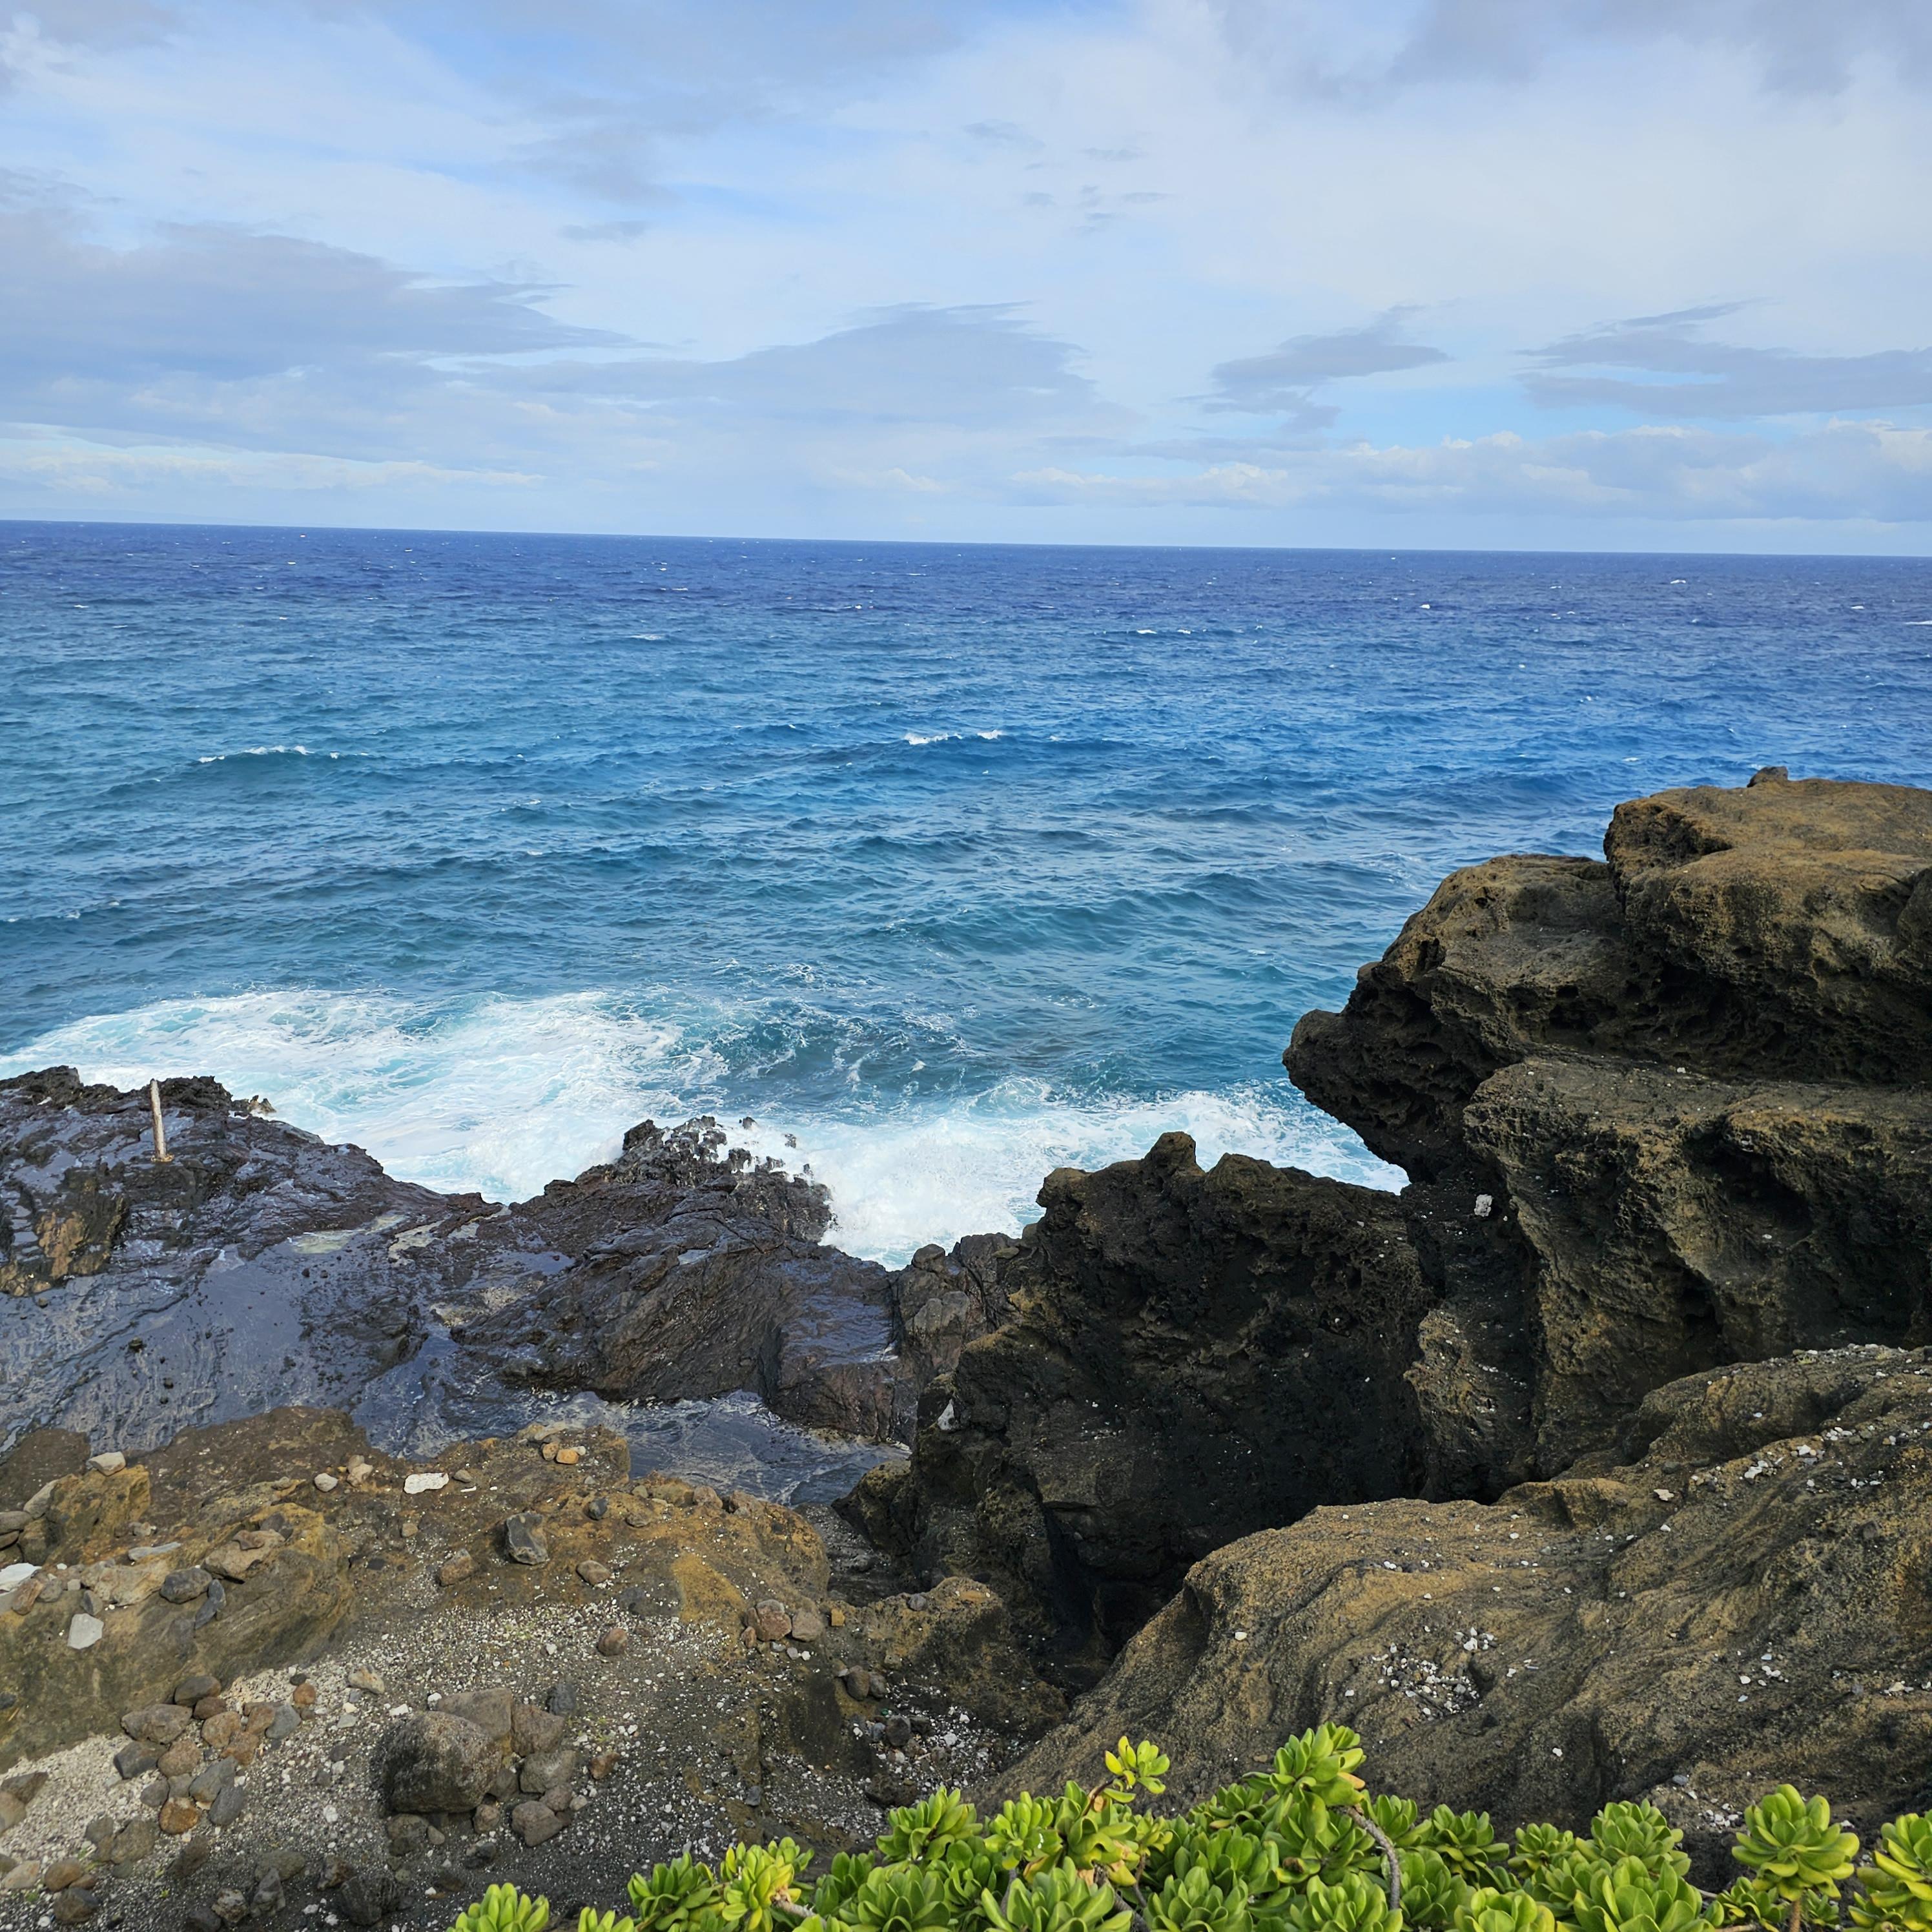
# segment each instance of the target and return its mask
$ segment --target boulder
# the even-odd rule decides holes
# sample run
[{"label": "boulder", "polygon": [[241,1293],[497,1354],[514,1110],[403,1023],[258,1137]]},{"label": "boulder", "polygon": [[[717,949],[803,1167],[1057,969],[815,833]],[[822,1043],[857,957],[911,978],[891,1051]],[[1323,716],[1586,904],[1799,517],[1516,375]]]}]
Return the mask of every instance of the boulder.
[{"label": "boulder", "polygon": [[479,1726],[445,1712],[417,1712],[400,1720],[388,1734],[384,1753],[383,1791],[392,1812],[422,1814],[470,1811],[482,1802],[503,1759],[497,1744]]}]

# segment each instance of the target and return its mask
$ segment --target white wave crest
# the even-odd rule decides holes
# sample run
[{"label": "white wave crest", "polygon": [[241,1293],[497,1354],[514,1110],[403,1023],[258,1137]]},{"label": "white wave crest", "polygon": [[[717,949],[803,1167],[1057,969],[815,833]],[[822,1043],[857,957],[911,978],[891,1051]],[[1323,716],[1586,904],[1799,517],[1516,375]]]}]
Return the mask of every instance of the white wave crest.
[{"label": "white wave crest", "polygon": [[964,1233],[1016,1230],[1037,1214],[1034,1199],[1045,1174],[1063,1164],[1090,1167],[1142,1154],[1162,1132],[1178,1129],[1193,1136],[1204,1165],[1232,1150],[1375,1186],[1400,1187],[1404,1177],[1372,1158],[1351,1133],[1280,1082],[1156,1098],[1060,1095],[1039,1082],[1010,1079],[977,1096],[865,1105],[839,1115],[790,1102],[768,1073],[734,1075],[712,1042],[740,1028],[743,1016],[707,1007],[678,1018],[640,1014],[626,998],[601,991],[522,999],[488,994],[433,1005],[380,993],[302,989],[168,1002],[70,1023],[0,1058],[0,1076],[59,1063],[76,1065],[84,1078],[133,1088],[156,1076],[212,1074],[240,1096],[264,1095],[282,1118],[332,1140],[362,1145],[400,1179],[503,1199],[525,1198],[614,1154],[626,1129],[646,1116],[674,1121],[708,1111],[725,1120],[734,1140],[810,1172],[830,1188],[838,1221],[830,1238],[852,1252],[894,1264],[930,1240],[948,1245]]}]

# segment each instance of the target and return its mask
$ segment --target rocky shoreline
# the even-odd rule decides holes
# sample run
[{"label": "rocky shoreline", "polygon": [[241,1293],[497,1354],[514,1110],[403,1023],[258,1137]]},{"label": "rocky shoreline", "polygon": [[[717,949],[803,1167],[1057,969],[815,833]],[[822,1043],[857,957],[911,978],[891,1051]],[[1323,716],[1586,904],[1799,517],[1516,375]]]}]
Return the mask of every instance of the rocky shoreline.
[{"label": "rocky shoreline", "polygon": [[[1745,789],[1670,792],[1618,808],[1602,860],[1505,857],[1452,875],[1334,1013],[1306,1016],[1286,1057],[1296,1083],[1412,1179],[1398,1197],[1229,1156],[1204,1172],[1184,1136],[1102,1172],[1052,1174],[1023,1238],[976,1238],[889,1272],[830,1247],[824,1191],[733,1148],[716,1122],[634,1129],[617,1160],[512,1207],[409,1186],[204,1080],[164,1083],[170,1162],[155,1161],[146,1100],[51,1070],[0,1084],[0,1318],[8,1321],[0,1416],[0,1923],[441,1924],[504,1875],[575,1909],[666,1852],[785,1832],[829,1852],[869,1840],[882,1809],[946,1781],[986,1794],[1088,1775],[1123,1730],[1162,1739],[1184,1798],[1240,1772],[1290,1732],[1338,1718],[1361,1730],[1384,1776],[1423,1799],[1576,1825],[1608,1798],[1650,1796],[1713,1858],[1744,1802],[1785,1779],[1825,1789],[1855,1820],[1925,1802],[1932,1699],[1932,793],[1766,773]],[[622,1405],[722,1398],[751,1390],[784,1426],[876,1444],[839,1511],[633,1467]]]}]

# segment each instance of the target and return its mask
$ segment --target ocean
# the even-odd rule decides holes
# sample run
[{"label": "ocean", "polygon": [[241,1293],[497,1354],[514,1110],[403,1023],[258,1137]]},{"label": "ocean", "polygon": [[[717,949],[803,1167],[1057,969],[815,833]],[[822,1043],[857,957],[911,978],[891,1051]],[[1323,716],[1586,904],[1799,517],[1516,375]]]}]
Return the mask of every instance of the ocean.
[{"label": "ocean", "polygon": [[1502,850],[1594,852],[1615,802],[1666,785],[1739,782],[1767,763],[1814,775],[1932,783],[1932,562],[1895,560],[1023,548],[0,524],[0,1073],[61,1061],[117,1083],[204,1072],[414,1180],[518,1198],[610,1154],[628,1124],[707,1112],[830,1186],[842,1245],[887,1262],[969,1232],[1021,1226],[1047,1171],[1140,1154],[1160,1131],[1382,1186],[1401,1180],[1294,1092],[1279,1057],[1300,1012],[1336,1003],[1448,869]]}]

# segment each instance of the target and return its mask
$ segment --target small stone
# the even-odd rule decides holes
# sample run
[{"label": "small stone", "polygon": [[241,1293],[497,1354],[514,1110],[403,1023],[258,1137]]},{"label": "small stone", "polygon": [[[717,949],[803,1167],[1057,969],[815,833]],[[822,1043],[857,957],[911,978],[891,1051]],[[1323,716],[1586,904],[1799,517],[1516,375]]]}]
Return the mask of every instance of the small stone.
[{"label": "small stone", "polygon": [[104,1474],[119,1473],[127,1467],[127,1458],[122,1452],[110,1450],[88,1457],[86,1467],[88,1471]]},{"label": "small stone", "polygon": [[156,1766],[160,1774],[170,1779],[190,1776],[200,1767],[202,1760],[200,1742],[191,1728],[166,1749]]},{"label": "small stone", "polygon": [[1493,1210],[1493,1196],[1487,1193],[1481,1193],[1475,1196],[1472,1212],[1476,1218],[1489,1218]]},{"label": "small stone", "polygon": [[219,1751],[224,1749],[242,1732],[244,1721],[240,1714],[229,1708],[217,1712],[205,1720],[202,1727],[202,1739],[208,1748]]},{"label": "small stone", "polygon": [[104,1856],[114,1835],[116,1822],[111,1814],[102,1814],[89,1821],[82,1835],[97,1852]]},{"label": "small stone", "polygon": [[556,1460],[558,1454],[557,1446],[554,1442],[547,1440],[540,1444],[539,1452],[541,1458],[547,1462],[553,1462]]},{"label": "small stone", "polygon": [[564,1718],[532,1702],[520,1700],[512,1708],[510,1726],[512,1750],[520,1757],[552,1752],[560,1744],[566,1727]]},{"label": "small stone", "polygon": [[386,1830],[392,1856],[404,1858],[418,1855],[430,1848],[431,1832],[428,1820],[418,1814],[402,1813],[391,1816],[387,1822]]},{"label": "small stone", "polygon": [[170,1571],[159,1586],[159,1593],[167,1601],[177,1604],[185,1603],[206,1595],[213,1580],[208,1571],[198,1566]]},{"label": "small stone", "polygon": [[198,1901],[187,1910],[184,1917],[184,1923],[189,1932],[223,1932],[224,1922],[206,1901]]},{"label": "small stone", "polygon": [[232,1784],[237,1770],[232,1760],[218,1758],[194,1774],[188,1780],[186,1795],[200,1804],[210,1804],[221,1790]]},{"label": "small stone", "polygon": [[847,1622],[845,1612],[842,1608],[835,1604],[830,1607],[827,1613],[829,1622],[833,1629],[844,1628]]},{"label": "small stone", "polygon": [[275,1706],[267,1729],[263,1734],[266,1742],[272,1744],[281,1742],[301,1729],[302,1715],[292,1702],[283,1702]]},{"label": "small stone", "polygon": [[489,1800],[477,1807],[473,1816],[475,1828],[479,1834],[486,1834],[497,1829],[502,1822],[502,1807],[496,1800]]},{"label": "small stone", "polygon": [[0,1892],[20,1892],[36,1888],[39,1886],[42,1874],[42,1866],[30,1861],[24,1861],[14,1865],[0,1878]]},{"label": "small stone", "polygon": [[170,1876],[176,1882],[184,1882],[193,1877],[212,1856],[212,1846],[206,1837],[190,1838],[181,1845],[169,1868]]},{"label": "small stone", "polygon": [[172,1744],[190,1728],[193,1720],[190,1710],[170,1702],[144,1706],[123,1714],[121,1721],[123,1730],[130,1738],[164,1748]]},{"label": "small stone", "polygon": [[374,1473],[374,1466],[361,1456],[352,1458],[346,1468],[345,1478],[351,1488],[360,1488]]},{"label": "small stone", "polygon": [[588,1770],[592,1779],[600,1782],[608,1777],[616,1767],[618,1762],[617,1754],[613,1751],[605,1750],[594,1754],[588,1761]]},{"label": "small stone", "polygon": [[905,1600],[908,1609],[916,1612],[926,1612],[929,1607],[929,1599],[923,1592],[917,1592],[908,1595]]},{"label": "small stone", "polygon": [[231,1708],[225,1696],[218,1694],[204,1697],[196,1702],[193,1707],[192,1714],[196,1722],[205,1724],[209,1719],[227,1712]]},{"label": "small stone", "polygon": [[580,1562],[577,1566],[577,1574],[584,1583],[593,1588],[600,1587],[610,1582],[614,1574],[609,1566],[592,1558]]},{"label": "small stone", "polygon": [[261,1874],[249,1898],[250,1908],[256,1914],[268,1915],[278,1910],[285,1901],[284,1882],[280,1871],[272,1865]]},{"label": "small stone", "polygon": [[242,1893],[232,1888],[225,1888],[218,1893],[211,1902],[213,1912],[224,1925],[238,1925],[248,1913],[248,1902]]},{"label": "small stone", "polygon": [[435,1572],[436,1583],[446,1588],[466,1579],[474,1573],[476,1568],[474,1558],[468,1551],[458,1552],[444,1562]]},{"label": "small stone", "polygon": [[563,1828],[564,1820],[547,1805],[532,1798],[518,1804],[512,1815],[512,1827],[526,1846],[533,1847],[556,1836]]},{"label": "small stone", "polygon": [[140,1816],[120,1826],[116,1833],[107,1855],[110,1862],[118,1866],[135,1863],[151,1856],[159,1843],[159,1834],[154,1820]]},{"label": "small stone", "polygon": [[626,1654],[630,1646],[630,1632],[622,1625],[615,1625],[606,1629],[596,1640],[596,1649],[598,1654],[607,1658],[615,1658]]},{"label": "small stone", "polygon": [[826,1628],[824,1619],[815,1609],[806,1606],[795,1612],[792,1616],[790,1636],[801,1644],[815,1642],[824,1637]]},{"label": "small stone", "polygon": [[220,1695],[224,1688],[222,1680],[216,1676],[204,1673],[188,1677],[177,1684],[172,1696],[175,1704],[192,1708],[204,1700]]},{"label": "small stone", "polygon": [[574,1446],[558,1449],[554,1460],[560,1466],[574,1466],[581,1460],[582,1451],[580,1448]]},{"label": "small stone", "polygon": [[790,1616],[784,1605],[771,1599],[758,1602],[754,1612],[754,1626],[760,1640],[769,1642],[782,1641],[790,1634],[792,1625]]},{"label": "small stone", "polygon": [[600,1495],[590,1500],[585,1507],[586,1514],[592,1521],[602,1521],[608,1514],[610,1505],[608,1498]]},{"label": "small stone", "polygon": [[68,1627],[67,1640],[68,1648],[76,1652],[86,1650],[98,1642],[105,1634],[105,1625],[99,1617],[82,1611],[73,1618]]},{"label": "small stone", "polygon": [[180,1836],[192,1831],[200,1820],[201,1813],[191,1802],[170,1798],[161,1806],[158,1822],[160,1831],[170,1835]]},{"label": "small stone", "polygon": [[344,1678],[348,1688],[375,1695],[382,1695],[386,1690],[385,1681],[380,1673],[368,1666],[356,1666],[349,1670]]},{"label": "small stone", "polygon": [[76,1886],[62,1892],[56,1899],[51,1915],[56,1925],[71,1925],[82,1924],[92,1918],[99,1910],[99,1903],[88,1888]]},{"label": "small stone", "polygon": [[315,1684],[311,1682],[304,1680],[294,1686],[291,1694],[290,1700],[299,1711],[307,1712],[314,1709],[318,1698]]},{"label": "small stone", "polygon": [[242,1816],[246,1804],[246,1796],[241,1786],[230,1781],[216,1793],[208,1814],[210,1822],[216,1827],[225,1827],[234,1822]]},{"label": "small stone", "polygon": [[524,1512],[507,1517],[499,1528],[505,1556],[513,1563],[539,1568],[550,1562],[550,1552],[541,1532],[541,1519],[533,1513]]},{"label": "small stone", "polygon": [[910,1743],[914,1734],[909,1720],[902,1714],[896,1714],[886,1718],[883,1736],[886,1744],[895,1749],[903,1750]]},{"label": "small stone", "polygon": [[451,1478],[446,1473],[439,1472],[414,1472],[406,1478],[404,1484],[404,1494],[412,1496],[440,1491],[448,1485]]},{"label": "small stone", "polygon": [[57,1892],[66,1889],[86,1875],[86,1868],[77,1861],[70,1858],[60,1858],[46,1867],[42,1876],[42,1889],[50,1892]]},{"label": "small stone", "polygon": [[156,1776],[149,1780],[138,1794],[139,1802],[149,1810],[158,1810],[171,1795],[170,1780]]},{"label": "small stone", "polygon": [[340,1480],[333,1474],[327,1472],[319,1472],[312,1478],[313,1485],[319,1491],[326,1493],[337,1489]]},{"label": "small stone", "polygon": [[577,1753],[572,1749],[565,1748],[526,1757],[518,1772],[518,1788],[525,1793],[541,1795],[568,1784],[574,1777],[578,1765]]},{"label": "small stone", "polygon": [[568,1680],[559,1679],[550,1684],[545,1695],[545,1707],[551,1713],[562,1718],[574,1714],[578,1707],[579,1698],[576,1687]]}]

